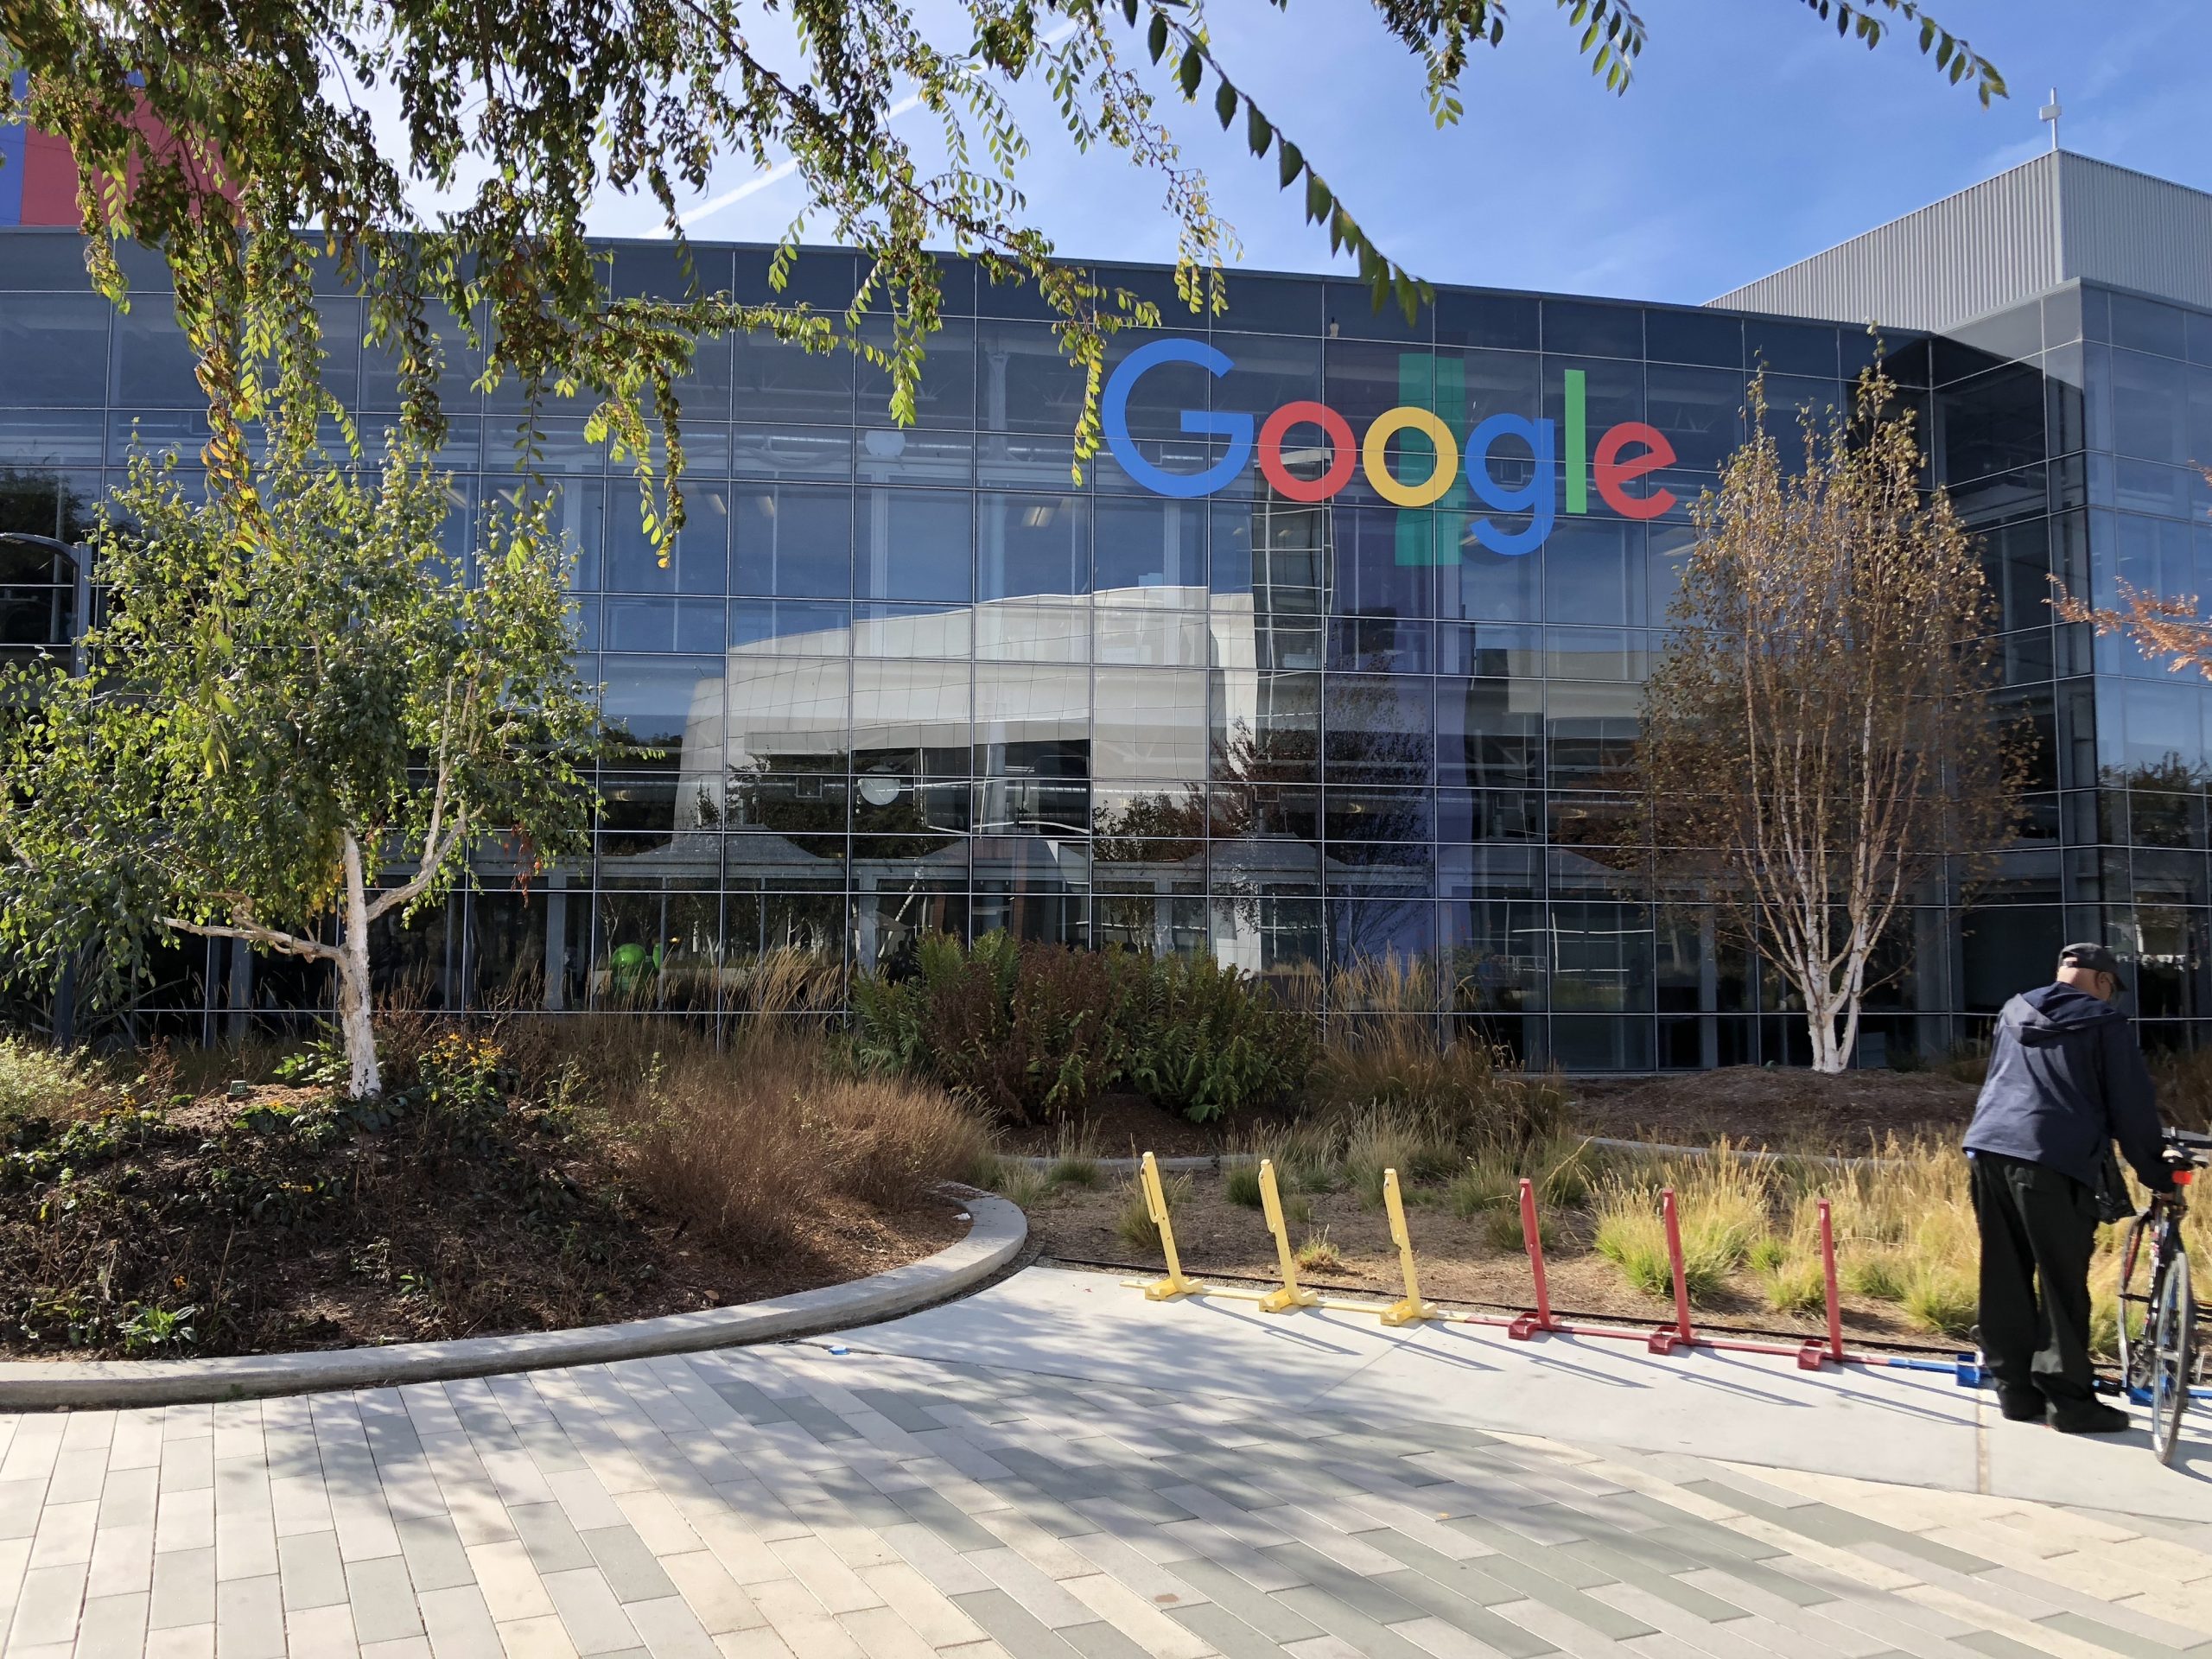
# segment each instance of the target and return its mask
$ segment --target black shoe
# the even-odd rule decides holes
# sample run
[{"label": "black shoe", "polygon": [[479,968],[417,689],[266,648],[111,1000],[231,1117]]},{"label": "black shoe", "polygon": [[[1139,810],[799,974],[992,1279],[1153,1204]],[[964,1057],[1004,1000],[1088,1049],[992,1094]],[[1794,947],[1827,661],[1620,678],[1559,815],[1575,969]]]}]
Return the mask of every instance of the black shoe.
[{"label": "black shoe", "polygon": [[2085,1402],[2053,1411],[2051,1426],[2063,1434],[2095,1434],[2125,1433],[2133,1428],[2133,1425],[2128,1414],[2120,1408],[2094,1402]]},{"label": "black shoe", "polygon": [[2047,1402],[2040,1392],[2032,1389],[1999,1389],[1998,1392],[2001,1414],[2005,1420],[2012,1421],[2043,1422],[2048,1413]]}]

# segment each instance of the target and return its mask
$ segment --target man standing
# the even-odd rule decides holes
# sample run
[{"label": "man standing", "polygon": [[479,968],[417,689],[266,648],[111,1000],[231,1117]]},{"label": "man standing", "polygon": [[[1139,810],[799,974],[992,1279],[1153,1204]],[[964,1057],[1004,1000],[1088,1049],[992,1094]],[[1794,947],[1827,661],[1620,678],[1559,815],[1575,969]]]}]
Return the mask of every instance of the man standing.
[{"label": "man standing", "polygon": [[2126,1413],[2094,1398],[2088,1271],[2099,1223],[2097,1194],[2115,1139],[2146,1188],[2179,1199],[2164,1152],[2153,1085],[2126,1018],[2111,1003],[2125,988],[2113,952],[2100,944],[2076,944],[2062,950],[2054,983],[2012,998],[2000,1013],[1986,1081],[1963,1144],[1972,1164],[1971,1191],[1980,1236],[1980,1325],[1983,1351],[2007,1420],[2050,1421],[2060,1433],[2118,1433],[2131,1427]]}]

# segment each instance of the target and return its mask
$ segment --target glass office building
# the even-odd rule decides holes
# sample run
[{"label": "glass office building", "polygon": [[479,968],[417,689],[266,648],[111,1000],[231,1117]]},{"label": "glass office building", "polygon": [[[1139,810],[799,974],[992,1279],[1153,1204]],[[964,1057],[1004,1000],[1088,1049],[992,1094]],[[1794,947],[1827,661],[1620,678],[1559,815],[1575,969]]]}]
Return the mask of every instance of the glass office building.
[{"label": "glass office building", "polygon": [[[514,892],[499,874],[390,942],[385,961],[433,1003],[741,1016],[760,957],[793,948],[849,974],[892,963],[931,930],[1214,954],[1316,1005],[1357,1006],[1375,987],[1348,967],[1429,964],[1427,1018],[1477,1027],[1534,1063],[1624,1071],[1801,1058],[1805,1037],[1780,982],[1655,898],[1622,793],[1643,680],[1689,539],[1688,507],[1739,439],[1747,378],[1763,367],[1775,407],[1838,405],[1873,352],[1872,315],[1943,484],[1980,536],[2001,613],[2005,689],[2040,734],[2031,824],[1974,910],[1933,886],[1900,933],[1904,969],[1874,996],[1861,1063],[1942,1050],[2041,973],[2063,938],[2102,937],[2136,960],[2139,1012],[2177,1040],[2212,1012],[2206,973],[2205,690],[2054,621],[2048,579],[2108,595],[2116,577],[2172,591],[2212,590],[2212,497],[2193,462],[2212,454],[2212,298],[2034,269],[1962,316],[1928,292],[1874,305],[1802,284],[1702,308],[1447,288],[1412,322],[1351,282],[1232,274],[1225,316],[1190,317],[1160,269],[1100,271],[1161,303],[1166,327],[1115,342],[1107,448],[1075,478],[1071,440],[1084,391],[1031,297],[953,263],[915,426],[887,421],[887,381],[848,353],[814,357],[753,338],[708,341],[683,393],[688,523],[664,566],[642,536],[631,475],[584,439],[581,409],[547,421],[541,471],[575,546],[579,649],[611,732],[592,860]],[[200,397],[168,308],[150,291],[124,316],[87,291],[73,232],[0,230],[0,529],[76,541],[135,443],[197,450]],[[328,997],[320,974],[215,945],[172,952],[143,1016],[192,1035]],[[455,539],[493,493],[516,489],[513,399],[471,391],[476,365],[448,329]],[[65,639],[85,600],[74,568],[38,543],[0,542],[10,643]],[[342,298],[327,305],[334,385],[373,429],[394,385]],[[765,296],[764,250],[699,246],[704,285]],[[790,293],[842,307],[855,274],[846,254],[806,251]],[[613,245],[616,288],[656,293],[675,279],[664,245]]]}]

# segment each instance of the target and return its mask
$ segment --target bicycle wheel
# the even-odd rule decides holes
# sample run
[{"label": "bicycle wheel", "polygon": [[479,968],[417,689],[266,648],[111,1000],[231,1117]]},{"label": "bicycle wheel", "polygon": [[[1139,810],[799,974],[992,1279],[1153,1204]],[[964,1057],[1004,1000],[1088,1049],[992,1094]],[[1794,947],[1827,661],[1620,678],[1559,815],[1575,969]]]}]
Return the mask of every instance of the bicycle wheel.
[{"label": "bicycle wheel", "polygon": [[2120,1256],[2121,1269],[2117,1289],[2117,1343],[2123,1389],[2132,1395],[2149,1389],[2148,1300],[2152,1287],[2150,1238],[2145,1217],[2139,1215],[2131,1220],[2125,1233]]},{"label": "bicycle wheel", "polygon": [[2152,1448],[2161,1464],[2171,1465],[2178,1443],[2181,1419],[2187,1404],[2194,1365],[2194,1311],[2188,1260],[2177,1238],[2171,1260],[2165,1266],[2149,1334],[2152,1352],[2151,1395]]}]

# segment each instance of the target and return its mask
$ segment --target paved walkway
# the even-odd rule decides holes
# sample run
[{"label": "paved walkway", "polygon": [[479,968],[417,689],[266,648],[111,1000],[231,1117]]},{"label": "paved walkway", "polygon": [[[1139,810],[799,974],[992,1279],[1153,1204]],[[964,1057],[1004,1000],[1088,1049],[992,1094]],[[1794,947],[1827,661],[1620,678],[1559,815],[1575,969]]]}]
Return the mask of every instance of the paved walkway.
[{"label": "paved walkway", "polygon": [[1106,1278],[1033,1270],[976,1299],[836,1340],[403,1389],[156,1410],[0,1418],[0,1629],[13,1656],[1980,1656],[2212,1654],[2212,1515],[2202,1484],[2124,1444],[2084,1447],[2038,1429],[1986,1422],[1973,1396],[1937,1379],[1806,1378],[1762,1361],[1656,1360],[1623,1344],[1509,1343],[1463,1328],[1398,1338],[1350,1314],[1262,1321],[1246,1303],[1152,1307]]}]

